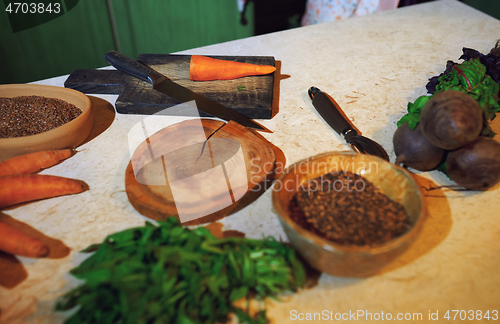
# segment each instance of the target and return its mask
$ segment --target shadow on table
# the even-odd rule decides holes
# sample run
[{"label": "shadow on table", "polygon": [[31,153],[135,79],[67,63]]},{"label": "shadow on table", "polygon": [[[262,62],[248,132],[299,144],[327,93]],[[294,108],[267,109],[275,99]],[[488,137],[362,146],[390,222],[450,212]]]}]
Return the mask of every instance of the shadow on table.
[{"label": "shadow on table", "polygon": [[89,142],[98,136],[111,126],[115,118],[116,113],[114,108],[112,104],[105,100],[97,97],[92,96],[88,96],[92,103],[94,115],[94,122],[93,127],[89,135],[85,141],[79,145],[83,145]]},{"label": "shadow on table", "polygon": [[274,83],[273,88],[273,96],[272,109],[271,107],[272,113],[271,111],[272,117],[270,118],[274,118],[279,112],[279,108],[280,86],[280,82],[285,79],[290,78],[290,75],[285,75],[281,74],[281,61],[275,61],[275,67],[276,67]]},{"label": "shadow on table", "polygon": [[450,231],[452,226],[452,219],[451,212],[448,201],[444,193],[443,188],[434,183],[433,181],[418,175],[412,174],[414,178],[423,189],[427,207],[427,218],[423,225],[422,231],[417,238],[404,253],[377,273],[380,274],[388,272],[404,266],[410,263],[429,252],[440,244],[446,238]]}]

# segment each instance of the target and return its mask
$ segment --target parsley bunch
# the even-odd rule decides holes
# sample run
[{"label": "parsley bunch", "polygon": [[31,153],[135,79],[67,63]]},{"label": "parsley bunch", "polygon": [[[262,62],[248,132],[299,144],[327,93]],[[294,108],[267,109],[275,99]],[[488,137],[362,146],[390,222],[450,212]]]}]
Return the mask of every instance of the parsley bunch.
[{"label": "parsley bunch", "polygon": [[229,313],[235,313],[241,323],[267,323],[265,310],[260,310],[255,317],[249,316],[248,309],[237,308],[233,303],[242,297],[262,299],[267,297],[276,298],[282,291],[294,291],[305,284],[305,271],[294,250],[271,237],[260,240],[241,238],[216,239],[206,228],[200,227],[192,230],[183,227],[173,217],[158,223],[158,227],[148,222],[144,227],[133,228],[108,236],[102,244],[89,246],[84,252],[96,252],[71,271],[71,275],[86,282],[69,292],[58,301],[55,309],[60,311],[80,307],[65,323],[170,323],[183,324],[206,323],[226,323]]}]

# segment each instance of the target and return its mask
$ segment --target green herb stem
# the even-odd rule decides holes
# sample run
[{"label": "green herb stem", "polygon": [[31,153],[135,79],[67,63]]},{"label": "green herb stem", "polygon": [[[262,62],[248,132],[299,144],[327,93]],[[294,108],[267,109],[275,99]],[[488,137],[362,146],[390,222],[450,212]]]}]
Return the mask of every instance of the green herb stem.
[{"label": "green herb stem", "polygon": [[84,280],[84,284],[67,293],[56,303],[56,310],[78,309],[65,323],[224,323],[230,313],[234,313],[242,323],[259,324],[266,323],[265,310],[260,310],[253,318],[248,312],[233,305],[235,301],[252,296],[260,300],[267,298],[278,298],[279,294],[286,291],[295,291],[305,284],[305,271],[292,248],[277,242],[273,237],[261,240],[238,238],[216,239],[206,228],[189,229],[182,227],[175,218],[170,218],[155,225],[147,222],[144,227],[130,229],[110,235],[100,244],[91,246],[84,251],[96,251],[71,272],[72,276]]}]

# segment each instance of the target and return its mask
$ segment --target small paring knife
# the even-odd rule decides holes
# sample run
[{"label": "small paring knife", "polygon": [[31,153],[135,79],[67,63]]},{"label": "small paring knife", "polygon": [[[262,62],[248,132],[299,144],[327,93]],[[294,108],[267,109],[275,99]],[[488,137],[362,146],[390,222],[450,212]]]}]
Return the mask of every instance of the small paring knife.
[{"label": "small paring knife", "polygon": [[360,153],[372,155],[380,157],[385,160],[390,161],[387,152],[377,143],[370,139],[360,135],[358,133],[347,119],[343,115],[339,106],[335,101],[319,89],[315,87],[311,87],[308,91],[308,95],[312,100],[313,105],[318,112],[327,123],[340,135],[342,135],[346,142],[356,151]]},{"label": "small paring knife", "polygon": [[218,118],[228,121],[232,120],[243,126],[253,128],[262,131],[270,132],[269,130],[243,115],[223,105],[178,84],[172,81],[167,77],[153,70],[141,63],[115,51],[112,51],[105,54],[105,58],[112,66],[121,71],[137,78],[151,83],[154,89],[183,103],[195,100],[197,109]]}]

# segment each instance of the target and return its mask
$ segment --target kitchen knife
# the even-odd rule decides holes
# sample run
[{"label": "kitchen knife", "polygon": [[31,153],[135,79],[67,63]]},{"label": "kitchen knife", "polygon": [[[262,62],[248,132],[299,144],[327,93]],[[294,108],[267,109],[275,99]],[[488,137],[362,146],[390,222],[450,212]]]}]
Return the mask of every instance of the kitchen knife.
[{"label": "kitchen knife", "polygon": [[309,96],[312,100],[313,105],[318,112],[329,125],[339,134],[343,136],[347,143],[357,151],[361,153],[378,156],[389,162],[389,158],[387,152],[377,143],[372,140],[358,134],[358,133],[342,114],[339,105],[332,99],[319,89],[315,87],[311,87],[308,91]]},{"label": "kitchen knife", "polygon": [[105,59],[118,70],[145,81],[152,83],[154,89],[183,103],[190,101],[195,100],[197,109],[209,114],[227,121],[233,120],[243,126],[253,128],[259,130],[270,132],[269,130],[243,115],[229,108],[206,97],[180,85],[172,81],[167,77],[153,70],[137,61],[115,51],[111,51],[105,54]]}]

